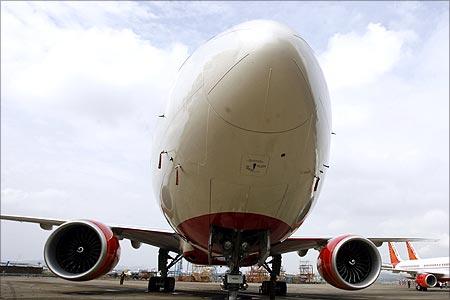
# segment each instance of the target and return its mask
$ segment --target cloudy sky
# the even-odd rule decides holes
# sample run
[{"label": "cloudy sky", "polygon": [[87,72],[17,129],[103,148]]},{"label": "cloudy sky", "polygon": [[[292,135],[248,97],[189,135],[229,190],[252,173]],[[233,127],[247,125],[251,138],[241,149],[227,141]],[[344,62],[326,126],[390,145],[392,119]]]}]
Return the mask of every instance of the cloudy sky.
[{"label": "cloudy sky", "polygon": [[[449,2],[375,2],[371,3],[221,2],[180,3],[170,2],[60,2],[1,2],[1,214],[16,214],[67,219],[92,218],[107,223],[165,229],[169,228],[158,208],[152,192],[150,163],[152,140],[157,116],[163,112],[171,84],[181,63],[200,45],[214,35],[236,24],[253,19],[270,19],[287,24],[308,41],[318,57],[329,85],[333,116],[333,130],[338,134],[332,137],[331,165],[321,196],[310,217],[297,232],[296,236],[332,236],[343,233],[354,233],[369,236],[431,236],[441,239],[438,243],[415,244],[422,257],[449,255]],[[42,259],[42,249],[49,232],[40,230],[38,225],[1,222],[1,260]],[[120,265],[156,267],[156,249],[148,245],[134,251],[125,240]],[[299,258],[294,254],[284,255],[284,267],[290,272],[297,272]],[[318,253],[313,251],[305,258],[315,262]],[[399,245],[401,254],[405,254],[404,245]],[[386,261],[386,249],[383,245],[382,254]]]}]

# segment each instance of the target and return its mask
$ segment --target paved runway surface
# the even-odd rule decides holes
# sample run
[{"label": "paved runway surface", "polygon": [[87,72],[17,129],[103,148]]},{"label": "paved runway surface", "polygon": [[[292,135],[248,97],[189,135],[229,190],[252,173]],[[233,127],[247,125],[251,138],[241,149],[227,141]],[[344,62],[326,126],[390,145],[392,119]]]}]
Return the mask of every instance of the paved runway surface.
[{"label": "paved runway surface", "polygon": [[[175,292],[168,294],[146,292],[146,281],[125,281],[124,285],[120,286],[118,280],[95,280],[87,282],[70,282],[50,277],[22,277],[0,276],[1,290],[0,299],[120,299],[212,299],[217,300],[226,298],[226,293],[221,291],[218,283],[199,283],[177,282]],[[288,285],[288,297],[277,297],[277,299],[340,299],[344,300],[393,299],[450,299],[450,289],[431,289],[427,292],[418,292],[413,288],[401,287],[397,285],[386,285],[376,284],[369,288],[361,291],[346,292],[336,289],[328,285]],[[240,299],[268,299],[258,293],[259,284],[251,284],[248,290],[240,294]]]}]

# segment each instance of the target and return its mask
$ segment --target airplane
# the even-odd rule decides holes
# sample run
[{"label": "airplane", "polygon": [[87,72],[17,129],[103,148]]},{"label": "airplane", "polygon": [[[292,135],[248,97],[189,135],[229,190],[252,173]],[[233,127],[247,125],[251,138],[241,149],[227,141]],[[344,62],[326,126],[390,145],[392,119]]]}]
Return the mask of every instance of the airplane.
[{"label": "airplane", "polygon": [[449,257],[441,257],[424,259],[420,259],[411,243],[408,241],[406,242],[409,259],[407,260],[402,260],[396,248],[392,242],[388,242],[388,246],[390,258],[390,264],[383,264],[383,269],[391,271],[395,273],[406,273],[408,274],[407,278],[416,280],[416,289],[420,291],[427,291],[428,288],[439,286],[442,288],[450,279],[450,270]]},{"label": "airplane", "polygon": [[262,266],[270,273],[270,280],[262,283],[262,291],[272,298],[287,293],[286,282],[276,281],[281,269],[282,254],[294,251],[303,257],[310,248],[318,250],[318,271],[327,282],[340,289],[357,290],[369,287],[379,276],[382,264],[377,247],[388,241],[403,242],[412,238],[370,238],[349,234],[332,237],[304,238],[290,237],[304,222],[319,197],[329,165],[329,148],[332,131],[330,102],[326,81],[312,49],[303,38],[290,28],[272,21],[258,20],[243,23],[216,35],[198,48],[183,63],[170,94],[167,109],[160,117],[153,150],[154,155],[151,163],[154,190],[163,214],[173,231],[164,231],[106,225],[96,220],[63,220],[7,215],[0,216],[5,220],[36,223],[48,231],[57,225],[44,246],[44,258],[50,270],[56,275],[66,280],[81,281],[94,279],[108,272],[117,264],[120,254],[119,240],[128,239],[135,249],[143,243],[158,247],[158,270],[160,275],[149,278],[148,291],[174,291],[175,279],[168,276],[168,270],[182,258],[194,264],[229,266],[222,286],[233,300],[247,284],[239,268],[254,265]]}]

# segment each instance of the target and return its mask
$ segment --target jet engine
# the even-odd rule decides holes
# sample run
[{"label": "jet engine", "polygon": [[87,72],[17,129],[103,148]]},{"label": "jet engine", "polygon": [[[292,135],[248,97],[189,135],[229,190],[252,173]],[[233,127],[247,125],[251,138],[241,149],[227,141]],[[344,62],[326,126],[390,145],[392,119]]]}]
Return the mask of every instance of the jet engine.
[{"label": "jet engine", "polygon": [[423,288],[428,288],[435,287],[437,283],[437,279],[433,274],[425,273],[421,273],[416,276],[416,283]]},{"label": "jet engine", "polygon": [[327,282],[335,287],[346,290],[356,290],[366,288],[375,282],[379,275],[381,270],[381,257],[375,245],[369,240],[362,237],[350,235],[345,235],[331,239],[328,243],[320,252],[317,263],[318,270],[321,275]]},{"label": "jet engine", "polygon": [[94,279],[109,272],[118,262],[120,255],[120,246],[118,240],[109,227],[98,222],[85,220],[76,220],[67,222],[58,227],[50,236],[45,244],[44,253],[44,259],[49,269],[56,275],[66,280],[79,281],[84,281]]}]

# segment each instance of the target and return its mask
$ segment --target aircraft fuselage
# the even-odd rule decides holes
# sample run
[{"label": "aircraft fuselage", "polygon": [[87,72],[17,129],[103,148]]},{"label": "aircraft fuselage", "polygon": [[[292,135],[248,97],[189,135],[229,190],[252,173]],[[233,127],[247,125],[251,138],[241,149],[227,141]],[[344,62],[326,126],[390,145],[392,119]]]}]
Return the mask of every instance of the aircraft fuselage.
[{"label": "aircraft fuselage", "polygon": [[289,29],[276,23],[267,21],[253,21],[236,26],[214,37],[195,51],[182,65],[170,95],[168,105],[155,139],[152,168],[161,170],[154,172],[154,188],[164,215],[172,227],[197,249],[207,249],[211,226],[242,230],[269,230],[271,244],[285,239],[300,226],[313,206],[319,194],[327,169],[331,127],[331,117],[328,92],[324,77],[312,50],[304,40]]}]

